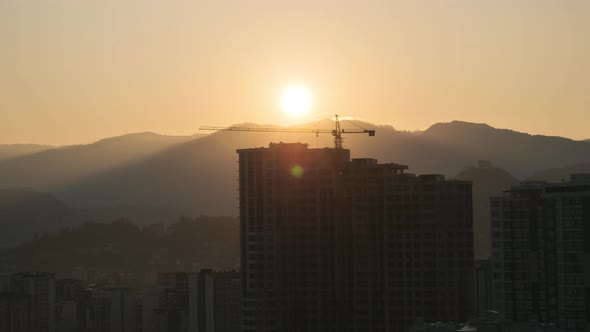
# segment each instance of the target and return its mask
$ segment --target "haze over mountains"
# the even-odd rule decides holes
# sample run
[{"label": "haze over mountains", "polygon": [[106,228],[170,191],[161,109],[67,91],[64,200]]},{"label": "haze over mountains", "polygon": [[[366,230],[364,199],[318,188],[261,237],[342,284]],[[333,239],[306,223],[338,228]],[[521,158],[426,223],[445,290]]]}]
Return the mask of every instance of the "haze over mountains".
[{"label": "haze over mountains", "polygon": [[0,189],[0,227],[2,231],[0,234],[0,247],[15,245],[31,239],[35,235],[41,234],[54,231],[62,227],[66,227],[75,223],[74,211],[50,194],[37,192],[29,189]]},{"label": "haze over mountains", "polygon": [[[0,162],[0,176],[2,187],[28,187],[44,191],[51,191],[55,188],[121,165],[146,158],[174,145],[195,139],[193,136],[165,136],[152,133],[138,133],[104,139],[92,144],[67,146],[58,148],[52,147],[43,148],[39,147],[42,151],[35,153],[26,153],[32,149],[23,148],[11,155],[16,157],[7,158]],[[5,147],[0,145],[0,150]]]},{"label": "haze over mountains", "polygon": [[[189,136],[166,136],[149,133],[133,134],[106,139],[92,144],[60,148],[44,147],[38,153],[33,147],[0,159],[0,188],[28,188],[52,194],[71,208],[101,211],[110,210],[109,217],[127,217],[135,209],[167,210],[171,215],[180,211],[187,215],[237,215],[237,158],[236,149],[267,146],[269,142],[306,142],[312,147],[332,147],[331,135],[317,137],[312,134],[227,132],[216,132],[209,135]],[[452,177],[462,172],[461,178],[469,178],[462,170],[480,160],[491,160],[495,166],[509,172],[503,175],[524,179],[531,176],[554,179],[571,170],[578,172],[590,171],[590,143],[565,138],[534,135],[496,128],[483,124],[455,121],[436,124],[424,131],[416,132],[397,131],[392,126],[377,126],[376,137],[369,137],[364,134],[345,135],[344,146],[351,150],[352,156],[377,158],[381,162],[394,162],[409,165],[409,171],[416,173],[440,173]],[[342,123],[347,129],[374,128],[370,123]],[[333,122],[327,120],[323,122],[300,126],[312,128],[332,128]],[[476,180],[474,191],[480,192]],[[562,170],[557,177],[555,169]],[[162,219],[169,214],[162,212]],[[7,148],[0,146],[0,152]]]},{"label": "haze over mountains", "polygon": [[25,144],[5,144],[0,146],[0,162],[20,157],[55,148],[54,146],[45,145]]},{"label": "haze over mountains", "polygon": [[490,255],[490,207],[490,197],[500,195],[502,192],[519,183],[519,180],[503,169],[493,166],[490,162],[480,161],[477,166],[470,166],[466,167],[458,174],[454,178],[460,180],[465,180],[472,181],[473,216],[474,224],[473,230],[474,236],[474,254],[476,258],[484,258]]}]

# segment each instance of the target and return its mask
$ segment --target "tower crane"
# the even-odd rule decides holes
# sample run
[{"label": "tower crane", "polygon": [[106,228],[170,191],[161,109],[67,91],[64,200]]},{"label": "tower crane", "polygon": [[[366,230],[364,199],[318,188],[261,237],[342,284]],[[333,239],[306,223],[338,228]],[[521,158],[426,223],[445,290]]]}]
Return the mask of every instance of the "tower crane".
[{"label": "tower crane", "polygon": [[221,131],[230,131],[235,132],[239,131],[248,132],[265,132],[288,133],[311,133],[316,135],[316,138],[320,134],[331,134],[334,138],[334,145],[336,149],[342,149],[342,134],[368,134],[368,136],[375,136],[375,130],[346,130],[341,127],[338,115],[335,115],[335,129],[317,129],[295,128],[270,128],[248,127],[238,127],[232,126],[228,127],[214,126],[201,126],[198,130]]}]

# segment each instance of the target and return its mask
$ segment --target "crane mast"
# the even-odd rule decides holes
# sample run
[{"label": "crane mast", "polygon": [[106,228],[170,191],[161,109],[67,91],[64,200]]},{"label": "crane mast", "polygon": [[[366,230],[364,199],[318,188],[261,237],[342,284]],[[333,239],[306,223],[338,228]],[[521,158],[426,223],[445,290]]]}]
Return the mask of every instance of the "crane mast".
[{"label": "crane mast", "polygon": [[315,129],[297,128],[293,129],[289,128],[271,128],[249,127],[240,127],[232,126],[228,127],[214,126],[201,126],[199,130],[228,131],[235,132],[239,131],[248,132],[269,132],[292,133],[312,133],[316,135],[330,133],[334,138],[334,147],[337,149],[343,149],[343,141],[342,134],[357,134],[364,133],[369,135],[367,136],[375,136],[375,130],[368,130],[364,129],[355,131],[345,130],[341,128],[339,116],[336,113],[335,118],[335,128],[331,130],[327,129]]},{"label": "crane mast", "polygon": [[335,129],[332,134],[334,137],[334,144],[336,149],[342,149],[343,142],[342,137],[342,132],[339,119],[337,113],[335,116]]}]

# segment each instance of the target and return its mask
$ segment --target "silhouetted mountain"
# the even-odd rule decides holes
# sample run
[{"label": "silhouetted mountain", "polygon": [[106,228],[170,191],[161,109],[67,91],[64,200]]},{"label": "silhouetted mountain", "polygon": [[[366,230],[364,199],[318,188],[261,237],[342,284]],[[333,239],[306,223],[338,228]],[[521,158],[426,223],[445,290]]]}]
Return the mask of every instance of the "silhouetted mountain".
[{"label": "silhouetted mountain", "polygon": [[74,182],[97,173],[103,171],[145,158],[153,154],[180,143],[195,139],[191,136],[164,136],[152,133],[139,133],[105,139],[92,144],[72,146],[47,150],[13,159],[0,162],[0,188],[21,187],[28,187],[43,191],[51,191],[57,187]]},{"label": "silhouetted mountain", "polygon": [[236,146],[241,145],[234,140],[240,138],[241,144],[261,145],[255,141],[262,139],[254,134],[243,136],[232,133],[218,133],[175,146],[149,158],[95,175],[73,184],[56,188],[56,193],[66,201],[74,206],[86,208],[117,206],[124,204],[142,207],[152,206],[175,207],[183,208],[192,214],[227,215],[237,215],[236,187],[237,181]]},{"label": "silhouetted mountain", "polygon": [[29,155],[43,151],[56,148],[53,146],[45,145],[23,144],[0,144],[0,162],[25,156]]},{"label": "silhouetted mountain", "polygon": [[532,135],[504,129],[496,129],[484,124],[478,124],[456,121],[453,122],[433,125],[420,136],[426,137],[429,142],[448,148],[455,152],[450,155],[461,159],[468,155],[473,158],[462,165],[468,164],[474,160],[493,160],[498,165],[518,177],[525,177],[539,170],[585,162],[590,162],[589,147],[586,143],[565,138],[537,135]]},{"label": "silhouetted mountain", "polygon": [[[141,208],[157,207],[179,208],[190,214],[237,215],[237,158],[236,149],[267,146],[269,142],[306,142],[312,147],[332,146],[332,137],[327,135],[273,133],[218,132],[198,139],[146,148],[144,142],[125,145],[116,141],[107,141],[112,153],[108,153],[98,144],[73,148],[60,158],[46,152],[0,164],[0,183],[9,183],[47,189],[73,207],[100,208],[129,205]],[[487,125],[455,121],[450,123],[437,124],[422,132],[400,132],[389,126],[378,126],[375,138],[360,134],[345,135],[344,144],[355,157],[376,157],[382,162],[395,162],[409,165],[412,173],[440,173],[450,176],[456,174],[475,160],[494,160],[495,164],[520,178],[533,174],[539,170],[581,163],[590,163],[590,144],[564,138],[525,134],[509,130],[491,128]],[[329,120],[300,126],[306,128],[332,128],[333,122]],[[343,124],[347,129],[374,128],[373,124],[358,122],[354,125],[344,120]]]},{"label": "silhouetted mountain", "polygon": [[474,254],[476,258],[488,258],[490,254],[490,197],[499,195],[504,191],[510,188],[510,186],[520,183],[516,178],[506,171],[500,168],[494,167],[488,162],[484,162],[480,161],[478,167],[468,166],[455,176],[455,179],[472,181],[474,232]]},{"label": "silhouetted mountain", "polygon": [[0,226],[2,230],[0,234],[0,246],[11,246],[26,241],[31,240],[33,235],[54,231],[69,224],[72,211],[62,202],[58,200],[50,194],[38,192],[28,189],[0,189]]}]

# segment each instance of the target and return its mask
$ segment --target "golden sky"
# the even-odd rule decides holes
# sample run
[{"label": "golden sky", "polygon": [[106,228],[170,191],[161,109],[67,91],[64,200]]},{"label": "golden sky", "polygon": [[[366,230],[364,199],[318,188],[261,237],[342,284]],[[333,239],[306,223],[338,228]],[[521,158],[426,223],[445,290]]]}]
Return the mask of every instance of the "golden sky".
[{"label": "golden sky", "polygon": [[409,130],[424,129],[433,123],[460,120],[476,122],[533,133],[564,136],[579,139],[590,137],[590,0],[559,0],[470,0],[346,1],[341,0],[255,1],[47,0],[1,0],[0,5],[0,143],[30,143],[63,144],[88,143],[100,138],[133,132],[150,131],[166,134],[194,134],[200,125],[227,125],[244,122],[287,124],[295,122],[279,110],[279,94],[284,87],[294,83],[306,85],[314,96],[314,110],[299,123],[337,113]]}]

